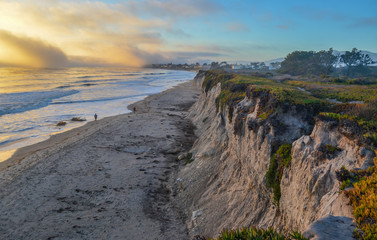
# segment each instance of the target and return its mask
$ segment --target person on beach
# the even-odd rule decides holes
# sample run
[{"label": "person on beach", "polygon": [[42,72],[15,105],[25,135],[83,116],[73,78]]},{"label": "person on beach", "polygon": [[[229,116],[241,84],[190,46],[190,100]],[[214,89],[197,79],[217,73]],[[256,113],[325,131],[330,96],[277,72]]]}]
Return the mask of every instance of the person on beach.
[{"label": "person on beach", "polygon": [[95,121],[96,121],[98,116],[97,115],[95,112],[94,117]]}]

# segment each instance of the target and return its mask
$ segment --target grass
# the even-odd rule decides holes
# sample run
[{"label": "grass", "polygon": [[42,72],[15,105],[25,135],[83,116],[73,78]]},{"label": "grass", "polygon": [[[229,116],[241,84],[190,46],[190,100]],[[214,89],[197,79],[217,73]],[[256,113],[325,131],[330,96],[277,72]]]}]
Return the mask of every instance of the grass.
[{"label": "grass", "polygon": [[268,117],[273,111],[271,107],[275,108],[279,105],[286,102],[295,105],[301,105],[313,108],[319,108],[322,106],[326,105],[327,101],[313,96],[300,90],[295,86],[260,77],[239,75],[232,74],[219,71],[208,71],[203,82],[203,87],[207,93],[210,90],[219,83],[221,83],[221,91],[216,100],[216,105],[217,111],[222,111],[226,105],[231,108],[247,96],[250,97],[263,97],[266,103],[270,101],[260,113],[259,116],[264,119]]},{"label": "grass", "polygon": [[291,154],[291,144],[282,144],[278,149],[271,157],[270,160],[270,165],[268,170],[266,174],[267,186],[271,188],[272,188],[273,194],[273,201],[278,207],[281,195],[280,182],[281,182],[282,174],[285,168],[289,166],[292,159]]},{"label": "grass", "polygon": [[328,118],[333,119],[339,122],[346,120],[350,121],[358,125],[360,128],[362,132],[364,139],[372,146],[377,147],[377,117],[374,117],[374,113],[369,116],[364,116],[364,118],[361,114],[357,114],[357,112],[343,113],[326,112],[322,112],[318,115]]},{"label": "grass", "polygon": [[301,233],[293,231],[287,235],[280,234],[270,228],[268,229],[262,229],[254,227],[250,227],[248,228],[243,228],[239,229],[231,230],[226,229],[221,232],[219,237],[217,238],[211,239],[214,240],[306,240]]},{"label": "grass", "polygon": [[[232,74],[219,71],[207,71],[202,87],[208,92],[219,83],[221,83],[221,91],[216,100],[216,105],[217,111],[223,111],[226,105],[231,109],[246,96],[250,98],[254,97],[258,97],[263,100],[261,103],[261,109],[258,113],[258,117],[264,120],[271,116],[284,103],[288,103],[291,105],[300,105],[314,110],[313,113],[317,114],[321,112],[335,118],[355,121],[364,128],[377,131],[377,83],[374,81],[368,85],[362,84],[358,86],[357,81],[353,81],[352,85],[342,84],[327,81],[301,81],[297,80],[277,81],[265,78]],[[335,104],[328,99],[340,101],[345,104]],[[348,102],[353,102],[357,100],[359,104],[348,104]],[[229,121],[233,116],[231,110],[229,113]],[[302,92],[299,88],[307,90]]]},{"label": "grass", "polygon": [[335,99],[342,102],[357,101],[363,101],[368,102],[373,101],[377,99],[377,86],[376,81],[374,84],[366,85],[359,85],[355,84],[351,85],[343,84],[338,84],[330,82],[319,82],[297,81],[288,81],[284,82],[289,85],[303,88],[307,91],[311,93],[314,97],[322,99]]},{"label": "grass", "polygon": [[333,154],[339,151],[341,151],[341,149],[337,147],[335,147],[329,144],[326,144],[325,146],[328,153]]}]

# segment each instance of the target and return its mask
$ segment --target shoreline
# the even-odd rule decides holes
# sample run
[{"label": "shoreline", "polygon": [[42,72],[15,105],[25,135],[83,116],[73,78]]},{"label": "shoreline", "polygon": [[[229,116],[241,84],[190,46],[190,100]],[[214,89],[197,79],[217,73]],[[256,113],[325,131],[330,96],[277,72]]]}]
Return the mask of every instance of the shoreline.
[{"label": "shoreline", "polygon": [[134,239],[144,232],[145,239],[163,239],[172,237],[180,239],[187,239],[187,231],[182,213],[172,205],[170,199],[176,190],[174,178],[178,168],[184,163],[177,162],[176,157],[191,147],[194,137],[190,123],[185,117],[188,109],[198,97],[199,90],[192,88],[192,80],[157,94],[148,96],[144,99],[128,106],[129,110],[136,106],[136,113],[129,113],[105,118],[87,123],[83,126],[51,136],[48,140],[18,149],[10,159],[0,163],[0,234],[1,238],[71,238]]},{"label": "shoreline", "polygon": [[[99,113],[100,118],[119,115],[128,113],[127,106],[131,104],[144,99],[149,95],[157,94],[170,88],[173,86],[193,78],[194,73],[186,73],[183,71],[172,71],[153,69],[140,69],[135,72],[129,69],[124,69],[125,73],[118,70],[112,73],[108,68],[97,70],[83,68],[81,72],[69,72],[67,76],[68,81],[54,84],[51,89],[42,86],[40,90],[26,89],[25,92],[32,94],[29,101],[35,105],[30,109],[15,104],[10,107],[11,110],[5,110],[4,115],[0,117],[0,123],[3,127],[0,136],[0,162],[7,161],[18,149],[48,140],[51,136],[83,126],[88,122],[94,120],[93,116],[95,112]],[[50,77],[53,83],[56,79],[48,74],[67,73],[59,70],[54,71],[50,73],[46,73],[38,71],[34,72],[43,79]],[[91,79],[83,81],[94,81],[90,86],[77,85],[76,81],[80,82],[81,75]],[[71,117],[78,117],[87,119],[87,122],[77,122],[71,121]],[[19,94],[17,89],[12,85],[10,91],[10,95]],[[64,126],[55,126],[60,120],[68,123]],[[117,80],[110,76],[119,73],[121,77]],[[34,99],[38,99],[39,96],[42,100],[37,104],[33,103]],[[12,112],[13,107],[21,111]],[[111,83],[116,83],[114,89],[113,84],[108,84],[108,80]],[[136,84],[132,82],[140,80],[140,83]],[[75,92],[66,96],[67,92]],[[55,98],[58,96],[63,96],[63,98]],[[48,102],[48,98],[54,98]],[[9,101],[13,101],[11,97]]]},{"label": "shoreline", "polygon": [[[7,157],[0,157],[0,172],[3,168],[3,166],[5,162],[14,160],[14,158],[19,158],[21,154],[22,155],[25,155],[25,151],[28,152],[33,152],[33,149],[38,148],[36,145],[40,144],[46,141],[48,141],[58,135],[63,134],[70,131],[84,127],[88,124],[92,124],[95,120],[88,120],[90,121],[86,121],[83,125],[72,127],[66,127],[69,129],[65,130],[64,129],[64,125],[62,129],[59,129],[59,131],[53,132],[50,135],[47,139],[41,140],[24,146],[8,150],[0,151],[0,153],[6,156]],[[123,115],[131,114],[133,111],[130,107],[130,106],[143,101],[149,97],[150,96],[161,94],[163,92],[167,91],[187,82],[191,82],[193,80],[189,80],[189,81],[184,82],[177,85],[164,90],[161,92],[153,93],[155,94],[146,95],[140,100],[138,100],[126,106],[128,112],[123,113],[115,115],[107,116],[103,118],[100,118],[98,121],[109,118],[122,116]],[[70,120],[63,119],[60,121],[65,121],[70,122]],[[185,71],[183,70],[175,70],[178,71]],[[24,139],[20,140],[18,141],[24,141]],[[41,148],[46,148],[43,146],[41,146]],[[3,147],[7,145],[6,143]],[[163,70],[167,70],[165,69],[160,69]],[[10,144],[14,144],[13,142]]]}]

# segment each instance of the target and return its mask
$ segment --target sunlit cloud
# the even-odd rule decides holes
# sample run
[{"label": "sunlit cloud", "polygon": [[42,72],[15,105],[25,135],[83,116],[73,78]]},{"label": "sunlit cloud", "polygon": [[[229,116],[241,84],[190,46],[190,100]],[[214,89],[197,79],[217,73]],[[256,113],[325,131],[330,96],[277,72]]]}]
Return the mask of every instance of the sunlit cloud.
[{"label": "sunlit cloud", "polygon": [[68,65],[68,60],[65,54],[58,48],[40,40],[31,38],[25,37],[16,36],[9,32],[8,31],[0,30],[0,65],[11,66],[41,67],[64,67]]},{"label": "sunlit cloud", "polygon": [[[21,2],[7,1],[0,1],[0,28],[7,37],[0,41],[0,47],[6,49],[0,57],[0,62],[17,65],[26,65],[30,62],[32,67],[44,67],[61,66],[63,62],[68,65],[76,64],[85,65],[116,65],[139,66],[154,60],[159,57],[159,50],[162,46],[163,42],[159,31],[172,28],[169,23],[159,19],[147,20],[126,14],[120,10],[122,6],[105,4],[101,2],[78,2],[48,0],[35,2],[25,1]],[[44,61],[50,57],[47,51],[51,51],[52,60],[61,59],[58,61]],[[7,56],[11,53],[20,55],[10,60]],[[66,63],[63,59],[71,61]],[[39,57],[37,53],[42,53]]]},{"label": "sunlit cloud", "polygon": [[134,13],[143,14],[148,13],[161,18],[172,18],[193,17],[216,12],[219,12],[223,10],[222,6],[215,1],[207,0],[165,0],[161,1],[157,0],[142,0],[140,1],[128,1],[126,5],[128,11]]},{"label": "sunlit cloud", "polygon": [[[41,67],[80,66],[139,66],[151,63],[194,61],[209,59],[216,61],[229,60],[280,57],[297,48],[316,48],[319,42],[327,47],[329,39],[321,37],[326,33],[336,31],[333,36],[339,38],[338,44],[330,45],[336,48],[352,48],[359,40],[360,32],[369,37],[362,40],[365,45],[356,45],[361,49],[368,49],[374,51],[373,39],[376,31],[370,31],[377,27],[375,13],[364,14],[370,7],[355,12],[353,7],[342,4],[335,8],[330,5],[310,3],[314,6],[302,6],[302,3],[294,2],[275,3],[272,9],[270,3],[248,1],[236,2],[209,0],[92,0],[0,0],[0,65],[8,65]],[[277,46],[275,50],[267,50],[262,47],[252,47],[242,43],[249,39],[259,45]],[[291,34],[284,34],[284,31],[296,32],[301,31],[299,35]],[[346,32],[340,28],[341,26],[348,27]],[[257,49],[264,53],[256,54]]]}]

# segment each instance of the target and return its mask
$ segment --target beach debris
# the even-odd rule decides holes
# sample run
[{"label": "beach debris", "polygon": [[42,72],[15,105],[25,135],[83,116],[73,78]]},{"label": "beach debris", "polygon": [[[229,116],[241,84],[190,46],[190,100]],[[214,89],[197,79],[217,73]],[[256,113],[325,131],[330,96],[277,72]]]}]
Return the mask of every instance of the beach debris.
[{"label": "beach debris", "polygon": [[64,121],[60,121],[55,125],[58,126],[65,126],[66,124],[66,122]]},{"label": "beach debris", "polygon": [[76,121],[80,122],[83,121],[87,121],[85,120],[87,119],[78,117],[74,117],[70,120],[72,121]]}]

